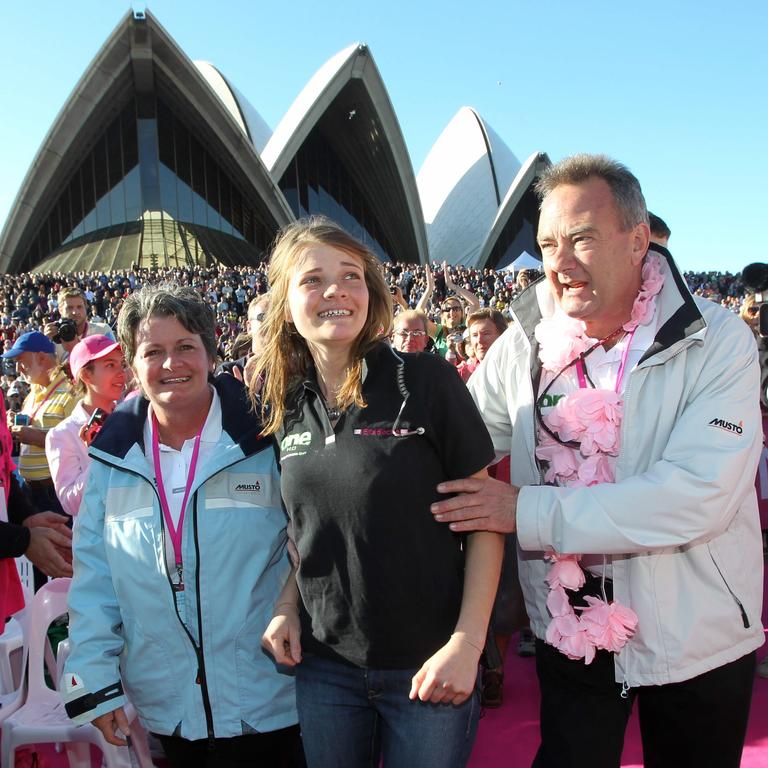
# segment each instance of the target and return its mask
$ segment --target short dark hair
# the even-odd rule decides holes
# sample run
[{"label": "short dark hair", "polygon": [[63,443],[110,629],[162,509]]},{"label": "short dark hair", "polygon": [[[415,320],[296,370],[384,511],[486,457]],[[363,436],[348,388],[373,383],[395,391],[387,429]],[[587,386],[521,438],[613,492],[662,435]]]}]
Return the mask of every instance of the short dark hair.
[{"label": "short dark hair", "polygon": [[593,178],[600,178],[608,184],[617,207],[621,224],[625,231],[630,230],[638,224],[648,222],[648,214],[645,200],[638,180],[626,166],[604,155],[582,154],[568,157],[544,170],[534,188],[541,202],[560,185],[579,185]]},{"label": "short dark hair", "polygon": [[509,327],[500,311],[489,308],[482,308],[471,312],[467,319],[466,327],[469,329],[473,323],[485,320],[491,320],[501,335]]},{"label": "short dark hair", "polygon": [[230,360],[236,360],[247,355],[251,351],[252,337],[250,333],[239,333],[232,341],[229,347],[228,356]]},{"label": "short dark hair", "polygon": [[125,298],[118,317],[117,333],[128,364],[132,366],[136,352],[136,332],[141,323],[152,317],[175,317],[188,332],[199,335],[210,360],[215,361],[217,357],[217,347],[213,312],[195,288],[174,283],[163,283],[156,285],[147,285]]},{"label": "short dark hair", "polygon": [[659,238],[668,239],[671,235],[671,230],[664,220],[660,217],[649,211],[648,213],[650,230],[651,234]]}]

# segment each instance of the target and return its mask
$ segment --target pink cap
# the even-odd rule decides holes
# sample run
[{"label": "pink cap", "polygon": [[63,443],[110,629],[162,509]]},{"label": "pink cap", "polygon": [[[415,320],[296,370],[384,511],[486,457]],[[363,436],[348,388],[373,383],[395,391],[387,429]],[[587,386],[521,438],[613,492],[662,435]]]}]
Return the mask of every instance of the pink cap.
[{"label": "pink cap", "polygon": [[120,348],[120,344],[116,342],[104,335],[92,335],[84,338],[72,349],[68,360],[73,379],[76,381],[79,373],[85,365],[94,360],[99,359],[108,355],[112,352]]}]

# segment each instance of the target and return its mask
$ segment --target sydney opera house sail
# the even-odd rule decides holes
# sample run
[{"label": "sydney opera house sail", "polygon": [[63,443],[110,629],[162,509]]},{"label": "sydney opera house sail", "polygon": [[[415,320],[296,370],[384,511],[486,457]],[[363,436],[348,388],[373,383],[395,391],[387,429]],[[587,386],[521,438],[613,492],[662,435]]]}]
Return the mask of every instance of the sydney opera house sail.
[{"label": "sydney opera house sail", "polygon": [[384,260],[418,262],[426,260],[426,240],[414,174],[399,125],[382,80],[367,45],[353,45],[334,56],[317,72],[294,102],[276,129],[262,155],[263,159],[297,216],[319,213],[329,216],[362,240]]},{"label": "sydney opera house sail", "polygon": [[106,269],[183,264],[246,263],[260,259],[279,228],[293,219],[293,215],[250,140],[243,135],[244,112],[224,102],[197,68],[150,14],[127,14],[109,38],[75,88],[43,142],[13,206],[0,241],[0,267],[7,271],[38,269]]},{"label": "sydney opera house sail", "polygon": [[511,151],[473,109],[464,106],[456,114],[440,135],[427,156],[418,175],[418,185],[425,218],[431,260],[477,267],[480,246],[520,164]]},{"label": "sydney opera house sail", "polygon": [[533,253],[532,237],[539,214],[531,187],[547,156],[536,153],[522,168],[512,152],[474,108],[461,108],[432,147],[416,179],[401,127],[369,47],[356,43],[333,55],[311,78],[273,132],[257,110],[214,64],[204,61],[192,62],[151,14],[137,11],[125,15],[93,59],[51,126],[23,182],[0,235],[0,269],[6,272],[104,270],[183,265],[252,264],[264,259],[278,230],[297,218],[318,213],[330,217],[368,245],[383,260],[406,262],[447,261],[454,264],[503,267],[523,251]]},{"label": "sydney opera house sail", "polygon": [[541,258],[536,241],[539,213],[539,203],[534,190],[535,184],[541,174],[550,164],[548,156],[544,153],[534,153],[526,161],[515,177],[480,248],[479,264],[496,269],[508,268],[520,260],[524,267]]}]

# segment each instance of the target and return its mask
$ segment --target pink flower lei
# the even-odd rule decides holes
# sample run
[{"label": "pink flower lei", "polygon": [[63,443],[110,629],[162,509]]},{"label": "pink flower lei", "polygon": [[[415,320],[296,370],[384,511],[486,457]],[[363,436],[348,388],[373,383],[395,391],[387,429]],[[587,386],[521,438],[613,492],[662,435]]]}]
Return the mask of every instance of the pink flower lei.
[{"label": "pink flower lei", "polygon": [[[544,481],[561,486],[584,487],[615,481],[609,457],[618,456],[623,403],[618,391],[581,388],[559,400],[543,419],[544,426],[539,425],[536,457],[547,464]],[[565,591],[577,591],[585,584],[585,575],[579,563],[581,554],[561,555],[553,552],[546,557],[553,563],[546,577],[550,590],[546,605],[552,617],[546,633],[546,641],[571,659],[582,659],[590,664],[599,648],[617,653],[635,632],[638,619],[633,611],[617,602],[590,596],[585,597],[588,606],[573,608]],[[540,346],[539,356],[544,369],[558,375],[601,341],[587,336],[585,323],[558,311],[553,317],[541,320],[534,333]],[[664,282],[660,257],[650,253],[642,266],[641,288],[634,302],[630,318],[620,329],[632,335],[639,325],[646,325],[653,319],[656,298]]]}]

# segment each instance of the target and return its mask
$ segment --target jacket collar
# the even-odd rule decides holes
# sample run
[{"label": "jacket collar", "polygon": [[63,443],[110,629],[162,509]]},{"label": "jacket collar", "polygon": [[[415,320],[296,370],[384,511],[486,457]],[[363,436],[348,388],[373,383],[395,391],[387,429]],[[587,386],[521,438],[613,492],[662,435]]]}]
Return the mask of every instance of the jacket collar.
[{"label": "jacket collar", "polygon": [[652,250],[666,261],[668,273],[658,300],[659,322],[655,339],[643,356],[640,363],[669,349],[679,342],[692,337],[702,338],[706,328],[706,323],[682,275],[678,269],[669,251],[659,244],[653,244]]},{"label": "jacket collar", "polygon": [[[367,378],[368,372],[371,366],[376,366],[377,362],[382,356],[390,351],[389,345],[383,341],[379,341],[364,355],[363,361],[362,378],[364,383]],[[301,385],[301,389],[305,390],[310,390],[318,396],[322,396],[319,386],[315,364],[311,359]]]},{"label": "jacket collar", "polygon": [[[253,411],[244,385],[227,373],[213,378],[211,382],[219,395],[222,413],[222,429],[240,448],[245,456],[252,455],[272,446],[272,440],[261,436],[262,427],[257,415]],[[148,412],[149,401],[141,395],[122,402],[108,418],[92,445],[95,455],[106,454],[123,461],[133,446],[138,445],[143,455],[144,449],[143,432]]]},{"label": "jacket collar", "polygon": [[[653,342],[641,359],[641,363],[667,350],[679,342],[695,336],[699,338],[706,327],[704,319],[669,251],[654,243],[648,252],[654,251],[666,265],[665,281],[657,301],[659,316],[658,329]],[[534,335],[536,327],[542,318],[551,316],[555,310],[555,303],[547,279],[543,276],[529,286],[513,303],[511,307],[514,318],[520,325],[531,346],[531,371],[535,382],[540,372],[540,364],[538,356],[538,343]]]}]

